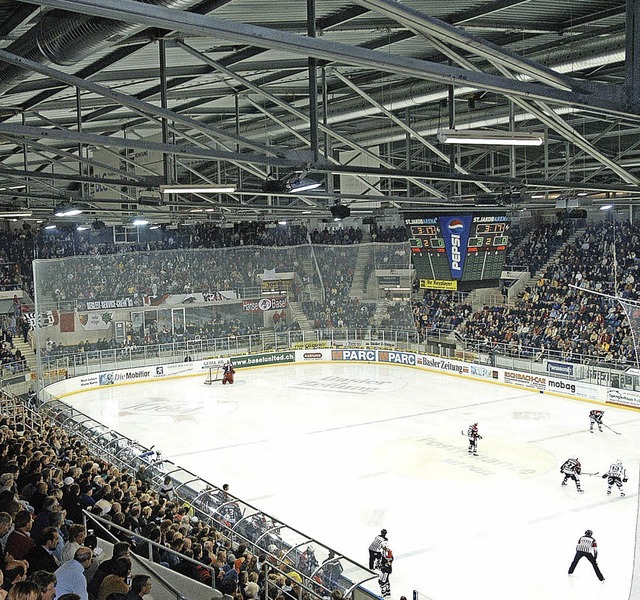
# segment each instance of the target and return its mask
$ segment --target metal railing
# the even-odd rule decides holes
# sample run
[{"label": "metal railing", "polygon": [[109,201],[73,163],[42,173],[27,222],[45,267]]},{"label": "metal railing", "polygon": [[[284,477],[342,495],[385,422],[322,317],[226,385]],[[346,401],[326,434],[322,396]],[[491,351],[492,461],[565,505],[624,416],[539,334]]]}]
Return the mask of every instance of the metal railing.
[{"label": "metal railing", "polygon": [[[227,538],[234,549],[242,543],[255,555],[264,554],[268,556],[275,571],[284,574],[294,571],[300,575],[302,590],[314,600],[320,600],[336,589],[345,597],[350,596],[354,589],[376,576],[365,567],[349,559],[338,552],[280,521],[172,462],[164,459],[157,453],[122,435],[43,391],[40,412],[53,424],[64,428],[83,442],[94,456],[122,468],[127,467],[156,488],[168,475],[182,506],[188,506],[189,513],[206,523],[211,524]],[[321,567],[330,559],[341,562],[342,574],[334,579],[323,576]],[[311,570],[304,566],[303,555],[308,547],[312,548],[316,563]],[[109,527],[135,537],[141,536],[110,523]]]},{"label": "metal railing", "polygon": [[87,352],[77,352],[53,356],[42,356],[38,378],[49,383],[61,379],[104,371],[181,362],[186,359],[203,360],[208,358],[274,351],[339,347],[394,349],[421,352],[442,357],[498,366],[534,373],[547,373],[547,360],[572,365],[573,375],[555,375],[625,389],[640,389],[640,377],[627,371],[636,365],[618,361],[608,361],[603,357],[573,353],[569,355],[556,350],[488,342],[484,340],[463,338],[457,331],[443,329],[429,330],[425,336],[414,330],[371,328],[363,329],[327,329],[288,331],[209,339],[191,340],[170,343],[127,347]]}]

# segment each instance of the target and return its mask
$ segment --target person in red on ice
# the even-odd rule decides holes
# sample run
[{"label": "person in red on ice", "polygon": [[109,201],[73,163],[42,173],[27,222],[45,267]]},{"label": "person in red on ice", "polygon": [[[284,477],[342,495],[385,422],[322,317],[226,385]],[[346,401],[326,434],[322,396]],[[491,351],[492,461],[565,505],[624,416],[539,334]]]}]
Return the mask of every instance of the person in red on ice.
[{"label": "person in red on ice", "polygon": [[232,364],[230,360],[227,360],[223,366],[223,374],[222,383],[223,385],[228,383],[233,385],[234,381],[234,377],[235,371]]}]

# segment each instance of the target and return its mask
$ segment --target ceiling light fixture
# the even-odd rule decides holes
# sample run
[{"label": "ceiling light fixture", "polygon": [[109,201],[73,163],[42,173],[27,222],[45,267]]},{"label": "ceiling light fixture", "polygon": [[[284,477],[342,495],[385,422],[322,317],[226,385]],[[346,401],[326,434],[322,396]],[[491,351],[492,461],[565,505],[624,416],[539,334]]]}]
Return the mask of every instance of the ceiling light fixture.
[{"label": "ceiling light fixture", "polygon": [[85,231],[90,229],[91,227],[90,225],[86,224],[78,224],[76,228],[77,231]]},{"label": "ceiling light fixture", "polygon": [[49,223],[44,226],[45,231],[46,230],[53,230],[57,228],[57,226],[56,225],[52,223]]},{"label": "ceiling light fixture", "polygon": [[319,188],[323,184],[312,179],[300,175],[289,179],[285,184],[285,185],[290,193],[298,193],[315,189]]},{"label": "ceiling light fixture", "polygon": [[545,136],[541,134],[525,132],[519,132],[488,130],[474,130],[468,129],[464,130],[446,129],[442,129],[437,132],[438,140],[442,143],[489,145],[537,146],[542,145],[545,141]]},{"label": "ceiling light fixture", "polygon": [[76,216],[82,213],[83,211],[76,207],[65,205],[59,205],[54,211],[54,215],[57,217],[63,217]]},{"label": "ceiling light fixture", "polygon": [[134,217],[132,221],[132,225],[137,226],[144,226],[149,224],[149,220],[142,216],[136,216],[138,217]]},{"label": "ceiling light fixture", "polygon": [[281,194],[298,193],[316,189],[322,186],[322,183],[307,177],[306,176],[306,170],[299,174],[289,174],[279,179],[270,175],[263,184],[263,191],[269,193]]},{"label": "ceiling light fixture", "polygon": [[17,212],[13,211],[15,212],[0,212],[0,218],[20,218],[31,217],[33,212],[29,211]]},{"label": "ceiling light fixture", "polygon": [[607,205],[603,205],[598,209],[602,211],[608,210],[611,210],[613,207],[613,205],[611,204],[605,204]]},{"label": "ceiling light fixture", "polygon": [[228,184],[213,184],[209,185],[170,185],[160,186],[160,190],[162,194],[185,194],[192,193],[190,194],[232,193],[236,191],[236,187]]}]

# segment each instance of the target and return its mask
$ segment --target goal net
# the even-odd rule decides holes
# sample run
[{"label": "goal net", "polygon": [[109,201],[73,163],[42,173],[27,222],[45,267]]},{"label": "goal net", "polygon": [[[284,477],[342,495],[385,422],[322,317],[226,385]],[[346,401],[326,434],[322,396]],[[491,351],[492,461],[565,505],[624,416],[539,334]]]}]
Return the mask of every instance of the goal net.
[{"label": "goal net", "polygon": [[218,381],[222,380],[223,373],[223,369],[222,365],[211,365],[203,368],[208,371],[208,372],[204,381],[204,385],[210,385]]}]

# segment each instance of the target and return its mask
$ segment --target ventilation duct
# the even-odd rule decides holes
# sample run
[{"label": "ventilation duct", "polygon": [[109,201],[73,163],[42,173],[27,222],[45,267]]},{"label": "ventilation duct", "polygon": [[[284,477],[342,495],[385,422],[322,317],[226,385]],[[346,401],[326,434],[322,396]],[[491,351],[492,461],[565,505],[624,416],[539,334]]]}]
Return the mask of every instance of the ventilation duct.
[{"label": "ventilation duct", "polygon": [[[145,29],[144,25],[132,24],[55,9],[44,14],[37,24],[5,49],[7,51],[41,64],[52,64],[62,66],[72,65]],[[0,65],[0,95],[28,77],[31,72],[23,67],[6,64]],[[148,4],[176,9],[187,9],[196,4],[199,0],[140,0]]]}]

